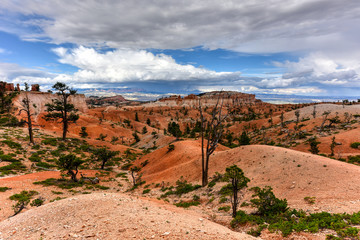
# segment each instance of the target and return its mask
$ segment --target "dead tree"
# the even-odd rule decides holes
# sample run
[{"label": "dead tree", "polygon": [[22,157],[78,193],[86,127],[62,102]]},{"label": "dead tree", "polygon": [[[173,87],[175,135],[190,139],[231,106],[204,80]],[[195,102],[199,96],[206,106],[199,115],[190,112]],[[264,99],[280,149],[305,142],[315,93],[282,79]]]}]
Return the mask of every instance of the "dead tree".
[{"label": "dead tree", "polygon": [[284,128],[285,127],[284,118],[284,112],[281,112],[280,118],[281,124],[281,128]]},{"label": "dead tree", "polygon": [[[209,162],[211,154],[215,151],[222,136],[224,131],[222,123],[227,117],[228,114],[222,115],[223,105],[223,99],[220,104],[221,91],[216,103],[213,109],[210,118],[207,122],[203,114],[201,103],[201,98],[199,98],[199,107],[201,126],[201,140],[202,162],[202,187],[206,186],[208,183],[208,176]],[[206,148],[204,150],[205,142],[206,137]],[[205,135],[206,132],[206,136]]]},{"label": "dead tree", "polygon": [[324,125],[327,120],[328,115],[332,112],[330,111],[326,111],[321,115],[323,115],[323,119],[322,123],[320,127],[320,132],[322,132],[324,128]]},{"label": "dead tree", "polygon": [[138,167],[136,166],[130,169],[130,170],[133,182],[133,187],[136,187],[140,180],[141,176],[141,173],[139,176],[138,173],[141,169]]},{"label": "dead tree", "polygon": [[295,111],[296,121],[296,128],[298,126],[299,122],[300,115],[300,111],[298,110]]},{"label": "dead tree", "polygon": [[88,177],[84,176],[81,172],[80,174],[81,176],[80,181],[92,183],[90,184],[97,184],[99,183],[99,179],[97,177],[93,178]]},{"label": "dead tree", "polygon": [[26,114],[26,119],[28,120],[24,120],[28,127],[29,136],[29,140],[31,144],[35,144],[34,142],[33,131],[32,116],[34,115],[31,110],[31,106],[34,108],[38,107],[34,104],[31,105],[31,102],[28,95],[29,87],[27,83],[25,83],[25,89],[26,93],[24,98],[22,99],[21,106],[22,107],[19,112],[18,114],[20,115],[23,112],[27,113]]},{"label": "dead tree", "polygon": [[313,105],[313,110],[312,115],[315,120],[316,117],[316,105]]}]

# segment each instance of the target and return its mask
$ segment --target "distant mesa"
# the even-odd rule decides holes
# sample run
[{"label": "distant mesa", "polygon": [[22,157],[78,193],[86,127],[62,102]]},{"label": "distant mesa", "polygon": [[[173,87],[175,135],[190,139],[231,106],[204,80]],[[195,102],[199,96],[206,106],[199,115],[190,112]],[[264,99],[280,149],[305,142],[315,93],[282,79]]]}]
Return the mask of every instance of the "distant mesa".
[{"label": "distant mesa", "polygon": [[201,99],[202,104],[212,105],[216,103],[219,98],[225,104],[251,104],[260,103],[263,101],[256,99],[254,94],[249,94],[233,91],[213,91],[211,92],[204,93],[197,95],[193,94],[183,97],[179,95],[174,95],[167,97],[162,98],[157,101],[164,103],[172,105],[174,104],[179,105],[183,105],[185,104],[190,105],[194,105],[198,104],[199,99]]},{"label": "distant mesa", "polygon": [[130,100],[126,100],[123,96],[119,95],[115,95],[117,96],[107,97],[90,96],[86,99],[86,103],[90,105],[108,106],[109,105],[120,105],[124,103],[128,103],[129,101]]}]

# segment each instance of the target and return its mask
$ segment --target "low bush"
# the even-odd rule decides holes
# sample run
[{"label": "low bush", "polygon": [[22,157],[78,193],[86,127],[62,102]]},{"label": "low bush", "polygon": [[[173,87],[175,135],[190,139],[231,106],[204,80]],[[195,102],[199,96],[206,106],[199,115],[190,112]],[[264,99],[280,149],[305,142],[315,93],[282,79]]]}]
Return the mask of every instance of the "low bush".
[{"label": "low bush", "polygon": [[350,146],[351,148],[358,149],[360,145],[360,142],[354,142],[350,144]]},{"label": "low bush", "polygon": [[144,191],[143,189],[143,194],[146,194],[150,192],[152,190],[150,189],[145,189]]},{"label": "low bush", "polygon": [[41,197],[34,199],[30,204],[31,206],[35,206],[38,207],[42,205],[43,205],[44,201]]},{"label": "low bush", "polygon": [[222,206],[224,207],[219,207],[218,209],[219,211],[223,211],[227,212],[232,208],[229,206]]},{"label": "low bush", "polygon": [[357,156],[348,156],[348,162],[351,163],[360,163],[360,155],[355,155]]},{"label": "low bush", "polygon": [[22,148],[21,144],[15,142],[10,140],[4,140],[1,142],[5,144],[9,147],[13,149],[17,149],[21,150]]},{"label": "low bush", "polygon": [[175,206],[179,207],[188,208],[191,206],[196,206],[200,205],[200,202],[198,201],[191,201],[187,202],[181,201],[180,202],[175,204]]},{"label": "low bush", "polygon": [[55,138],[44,138],[46,139],[42,140],[42,144],[46,145],[55,146],[58,144],[58,140]]},{"label": "low bush", "polygon": [[56,186],[62,189],[70,189],[78,187],[81,187],[86,183],[82,182],[75,182],[70,180],[64,179],[60,179],[50,178],[43,181],[34,182],[33,184],[41,185],[46,186]]},{"label": "low bush", "polygon": [[11,189],[12,188],[4,187],[0,187],[0,192],[4,192]]}]

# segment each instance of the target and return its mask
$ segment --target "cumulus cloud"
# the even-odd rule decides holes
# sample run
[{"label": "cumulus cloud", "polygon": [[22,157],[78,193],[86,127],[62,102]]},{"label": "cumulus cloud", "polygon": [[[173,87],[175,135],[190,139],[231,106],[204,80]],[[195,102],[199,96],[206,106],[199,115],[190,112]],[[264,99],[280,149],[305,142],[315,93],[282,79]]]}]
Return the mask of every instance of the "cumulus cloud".
[{"label": "cumulus cloud", "polygon": [[[360,3],[356,0],[331,1],[323,0],[284,1],[280,0],[262,1],[263,0],[227,1],[210,0],[204,1],[151,1],[145,0],[135,1],[131,0],[113,1],[92,1],[50,0],[46,1],[30,0],[22,0],[20,4],[13,0],[2,0],[3,15],[10,17],[17,13],[28,17],[23,18],[23,24],[18,23],[16,28],[27,27],[21,31],[22,38],[29,39],[41,39],[45,36],[49,37],[52,42],[59,43],[69,42],[84,45],[106,45],[112,47],[121,47],[171,49],[190,48],[196,46],[230,49],[243,52],[264,53],[317,49],[331,50],[334,46],[349,49],[355,46],[359,47],[358,34],[360,27]],[[13,31],[14,26],[10,25],[6,30]],[[42,30],[34,33],[33,28]],[[29,26],[34,26],[29,33]]]},{"label": "cumulus cloud", "polygon": [[296,62],[287,61],[282,63],[276,62],[274,64],[275,66],[284,68],[288,71],[283,75],[281,79],[275,79],[277,80],[272,82],[276,84],[272,87],[277,87],[279,83],[283,86],[295,86],[307,84],[320,84],[325,86],[338,85],[336,86],[360,87],[360,60],[356,59],[347,60],[331,58],[321,53],[313,53],[305,57],[301,58]]},{"label": "cumulus cloud", "polygon": [[86,83],[100,83],[102,84],[111,83],[142,82],[147,81],[196,81],[200,80],[213,81],[219,81],[223,79],[234,80],[239,78],[241,72],[217,72],[195,67],[191,65],[180,65],[170,56],[163,54],[156,55],[150,52],[143,50],[121,49],[101,53],[92,48],[81,46],[73,49],[57,48],[53,50],[59,57],[59,62],[77,67],[80,69],[71,76],[62,74],[57,77],[57,79],[66,80],[66,78],[72,81]]}]

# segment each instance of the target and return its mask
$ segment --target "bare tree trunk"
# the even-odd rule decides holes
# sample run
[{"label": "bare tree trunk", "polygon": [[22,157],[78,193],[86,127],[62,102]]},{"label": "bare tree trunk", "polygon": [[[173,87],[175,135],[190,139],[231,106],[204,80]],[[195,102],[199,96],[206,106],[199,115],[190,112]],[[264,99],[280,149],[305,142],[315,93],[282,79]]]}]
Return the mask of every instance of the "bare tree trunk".
[{"label": "bare tree trunk", "polygon": [[235,218],[236,216],[238,200],[238,190],[237,192],[238,186],[238,181],[234,179],[231,181],[233,181],[232,186],[233,184],[233,195],[232,210],[233,210],[232,217]]},{"label": "bare tree trunk", "polygon": [[69,175],[70,173],[71,178],[74,182],[78,182],[78,178],[77,180],[76,176],[78,172],[78,169],[76,168],[75,172],[71,170],[68,171]]},{"label": "bare tree trunk", "polygon": [[68,128],[68,124],[66,120],[64,120],[63,125],[63,135],[62,140],[65,141],[66,141],[66,139]]},{"label": "bare tree trunk", "polygon": [[31,115],[28,115],[28,125],[29,139],[31,144],[35,144],[34,141],[32,127]]},{"label": "bare tree trunk", "polygon": [[[209,162],[211,154],[215,151],[223,133],[223,129],[221,123],[226,119],[227,115],[223,116],[222,115],[223,100],[220,106],[219,105],[221,94],[220,93],[216,104],[213,109],[210,121],[209,120],[205,127],[205,119],[202,110],[201,103],[201,99],[199,99],[199,106],[201,125],[201,140],[202,162],[201,160],[202,166],[202,187],[206,186],[208,183],[208,178]],[[204,132],[205,130],[207,134],[206,139],[207,141],[206,146],[206,150],[204,150],[204,143],[205,139]]]}]

